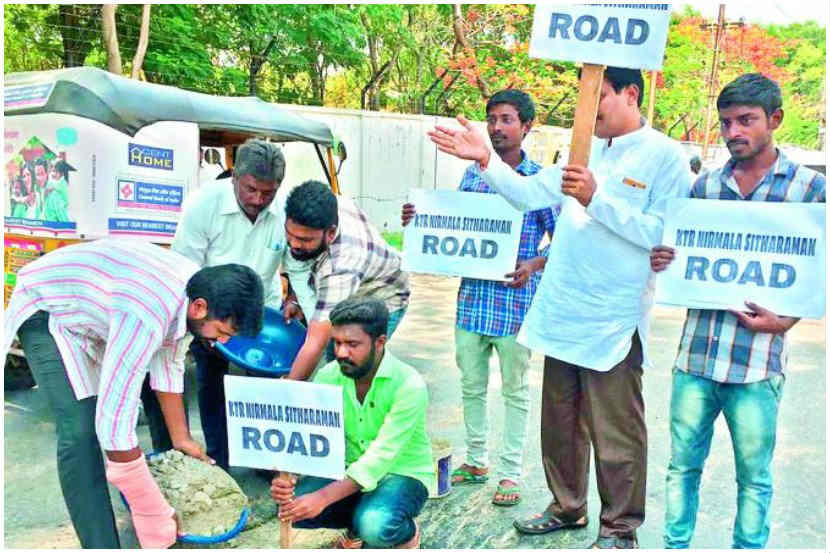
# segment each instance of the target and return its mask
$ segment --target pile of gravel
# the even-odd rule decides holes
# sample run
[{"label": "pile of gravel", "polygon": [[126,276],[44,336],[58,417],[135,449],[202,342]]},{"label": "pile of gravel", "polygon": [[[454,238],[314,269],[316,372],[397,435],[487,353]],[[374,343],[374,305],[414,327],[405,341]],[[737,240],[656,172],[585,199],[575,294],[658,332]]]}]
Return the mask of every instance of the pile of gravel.
[{"label": "pile of gravel", "polygon": [[171,450],[151,457],[148,461],[150,471],[170,505],[181,515],[181,533],[202,536],[217,536],[226,533],[236,525],[243,509],[248,503],[248,499],[230,475],[219,467],[202,462],[175,450]]}]

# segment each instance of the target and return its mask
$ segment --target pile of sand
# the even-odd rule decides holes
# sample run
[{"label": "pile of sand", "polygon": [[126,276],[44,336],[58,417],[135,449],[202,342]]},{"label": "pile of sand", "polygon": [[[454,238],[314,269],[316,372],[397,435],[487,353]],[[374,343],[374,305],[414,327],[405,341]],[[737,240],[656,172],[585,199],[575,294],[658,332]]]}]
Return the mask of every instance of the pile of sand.
[{"label": "pile of sand", "polygon": [[182,533],[201,536],[217,536],[225,533],[236,525],[243,509],[248,504],[248,499],[230,475],[220,468],[195,459],[175,450],[171,450],[151,457],[148,462],[151,473],[171,506],[181,515]]}]

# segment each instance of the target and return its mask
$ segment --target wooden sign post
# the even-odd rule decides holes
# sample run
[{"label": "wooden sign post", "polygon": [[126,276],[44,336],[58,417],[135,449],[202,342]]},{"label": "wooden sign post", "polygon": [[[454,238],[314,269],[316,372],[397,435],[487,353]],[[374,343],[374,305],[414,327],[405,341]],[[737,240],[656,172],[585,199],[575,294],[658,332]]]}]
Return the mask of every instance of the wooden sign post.
[{"label": "wooden sign post", "polygon": [[[230,465],[269,470],[280,470],[279,481],[284,482],[300,474],[338,480],[345,476],[345,441],[343,420],[342,389],[337,386],[287,380],[231,375],[226,375],[224,379],[229,456]],[[279,540],[281,549],[289,549],[293,547],[292,522],[280,520]]]},{"label": "wooden sign post", "polygon": [[[289,521],[284,521],[280,520],[280,549],[292,549],[292,523]],[[283,481],[290,481],[293,476],[292,473],[286,472],[281,472],[278,478]]]},{"label": "wooden sign post", "polygon": [[593,64],[585,64],[582,68],[580,82],[580,89],[575,112],[569,158],[569,164],[587,166],[591,150],[591,144],[594,131],[605,66]]},{"label": "wooden sign post", "polygon": [[534,19],[529,51],[529,57],[582,63],[580,90],[575,112],[569,163],[584,166],[588,163],[605,67],[620,67],[658,70],[662,65],[671,12],[671,4],[581,4],[563,5],[537,4],[534,9]]}]

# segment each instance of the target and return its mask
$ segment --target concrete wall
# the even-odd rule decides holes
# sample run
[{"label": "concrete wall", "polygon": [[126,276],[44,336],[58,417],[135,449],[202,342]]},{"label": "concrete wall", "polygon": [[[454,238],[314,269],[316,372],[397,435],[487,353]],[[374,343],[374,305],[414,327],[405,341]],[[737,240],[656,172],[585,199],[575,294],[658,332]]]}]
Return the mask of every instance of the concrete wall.
[{"label": "concrete wall", "polygon": [[[453,119],[432,116],[412,115],[279,104],[279,107],[295,112],[310,119],[324,121],[345,144],[348,156],[339,175],[342,193],[355,198],[379,230],[400,231],[400,206],[405,202],[409,188],[455,189],[469,163],[439,152],[425,133],[436,125],[458,126]],[[287,163],[285,186],[291,187],[311,178],[325,181],[325,176],[313,147],[306,143],[286,143],[284,147]],[[546,126],[536,126],[525,140],[524,146],[531,158],[545,165],[550,165],[558,149],[565,156],[570,140],[570,130]],[[486,134],[485,123],[474,123]]]}]

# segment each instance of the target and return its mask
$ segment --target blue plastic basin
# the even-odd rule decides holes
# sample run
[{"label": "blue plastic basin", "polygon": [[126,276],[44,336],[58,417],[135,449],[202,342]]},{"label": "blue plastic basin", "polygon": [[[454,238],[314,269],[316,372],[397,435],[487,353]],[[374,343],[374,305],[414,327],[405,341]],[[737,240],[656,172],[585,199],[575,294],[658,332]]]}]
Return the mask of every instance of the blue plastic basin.
[{"label": "blue plastic basin", "polygon": [[232,337],[224,344],[216,343],[215,348],[225,357],[236,365],[263,376],[282,376],[289,373],[292,364],[305,339],[306,329],[301,323],[292,320],[289,324],[285,323],[283,314],[281,310],[266,307],[262,331],[254,338],[238,336]]}]

